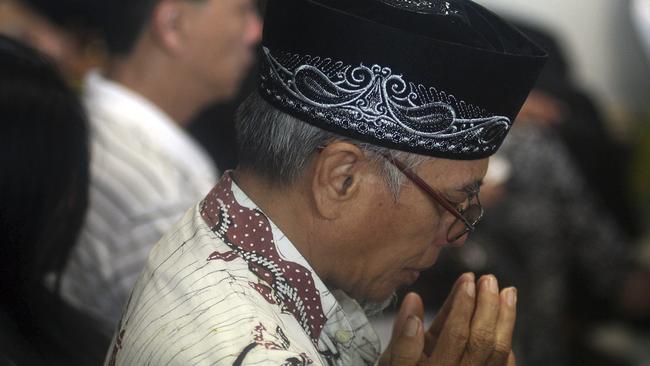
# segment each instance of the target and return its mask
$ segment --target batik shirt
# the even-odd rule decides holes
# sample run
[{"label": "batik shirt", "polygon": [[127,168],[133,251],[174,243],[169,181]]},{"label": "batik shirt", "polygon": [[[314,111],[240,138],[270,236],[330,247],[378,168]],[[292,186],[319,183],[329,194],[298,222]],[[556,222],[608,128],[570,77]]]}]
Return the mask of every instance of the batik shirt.
[{"label": "batik shirt", "polygon": [[187,214],[152,250],[146,266],[133,291],[118,328],[105,365],[254,365],[369,365],[375,363],[379,355],[379,340],[360,306],[342,292],[329,290],[302,255],[284,234],[226,174],[204,200]]}]

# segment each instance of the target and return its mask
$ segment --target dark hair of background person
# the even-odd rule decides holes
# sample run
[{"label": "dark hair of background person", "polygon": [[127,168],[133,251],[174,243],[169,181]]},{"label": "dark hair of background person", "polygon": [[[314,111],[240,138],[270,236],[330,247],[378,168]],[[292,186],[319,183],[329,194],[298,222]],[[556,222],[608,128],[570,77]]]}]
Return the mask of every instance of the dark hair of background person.
[{"label": "dark hair of background person", "polygon": [[147,23],[151,18],[153,11],[160,0],[102,0],[99,7],[104,14],[99,23],[102,30],[108,53],[112,55],[118,55],[122,56],[131,52]]},{"label": "dark hair of background person", "polygon": [[[93,33],[99,31],[99,24],[102,14],[102,10],[97,1],[93,0],[20,0],[20,2],[34,10],[45,17],[54,24],[65,29],[75,32],[75,35],[82,37],[97,36]],[[138,3],[142,1],[132,1]]]},{"label": "dark hair of background person", "polygon": [[150,19],[156,6],[161,0],[30,0],[20,0],[44,16],[57,25],[81,35],[87,31],[94,32],[93,36],[100,36],[105,42],[108,53],[122,56],[127,54],[133,49],[145,26]]},{"label": "dark hair of background person", "polygon": [[[46,358],[49,364],[81,364],[100,361],[106,350],[108,340],[94,334],[92,322],[63,303],[56,294],[59,276],[65,265],[84,219],[88,200],[89,154],[87,143],[88,128],[84,111],[75,93],[71,91],[51,61],[36,51],[14,40],[0,35],[0,158],[0,361],[3,354],[16,364],[37,364],[38,355]],[[45,278],[49,279],[50,289],[44,283]]]},{"label": "dark hair of background person", "polygon": [[[129,54],[135,46],[143,31],[146,25],[150,20],[155,8],[162,0],[67,0],[72,1],[84,2],[91,1],[93,4],[94,13],[96,17],[96,24],[101,31],[109,54],[115,56],[123,56]],[[46,2],[52,0],[29,0]],[[185,0],[198,2],[203,0]]]}]

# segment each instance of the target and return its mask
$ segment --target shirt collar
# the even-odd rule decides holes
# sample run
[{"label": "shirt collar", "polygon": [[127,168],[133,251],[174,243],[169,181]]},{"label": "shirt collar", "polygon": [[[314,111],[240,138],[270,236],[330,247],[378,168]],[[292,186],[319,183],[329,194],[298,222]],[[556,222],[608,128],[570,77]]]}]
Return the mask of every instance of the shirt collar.
[{"label": "shirt collar", "polygon": [[[310,264],[282,231],[246,194],[232,179],[230,172],[226,172],[219,183],[201,204],[201,211],[205,221],[220,238],[249,263],[249,268],[262,280],[271,285],[276,294],[281,291],[278,300],[288,302],[279,304],[291,312],[321,352],[336,357],[346,358],[341,349],[353,349],[366,354],[369,360],[376,358],[379,349],[378,340],[368,321],[364,312],[356,302],[341,291],[330,291],[319,277]],[[271,237],[272,246],[257,246],[262,242],[268,242]],[[269,232],[273,235],[265,237],[259,233]],[[279,258],[274,257],[276,251]]]}]

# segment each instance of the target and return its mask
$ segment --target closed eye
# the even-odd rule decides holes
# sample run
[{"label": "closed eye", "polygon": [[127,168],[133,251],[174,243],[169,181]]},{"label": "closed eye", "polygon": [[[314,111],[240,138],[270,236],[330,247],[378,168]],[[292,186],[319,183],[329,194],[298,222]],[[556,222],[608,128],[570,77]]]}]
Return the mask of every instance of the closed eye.
[{"label": "closed eye", "polygon": [[458,194],[453,196],[453,197],[447,194],[445,194],[445,198],[451,203],[456,206],[459,206],[465,202],[470,195],[466,193],[462,194]]},{"label": "closed eye", "polygon": [[462,188],[460,191],[464,193],[469,197],[476,195],[478,195],[483,184],[483,181],[477,181],[475,182],[470,184]]},{"label": "closed eye", "polygon": [[467,202],[467,200],[472,198],[480,193],[480,188],[483,184],[483,181],[476,181],[456,191],[459,194],[454,194],[453,197],[447,194],[446,193],[445,198],[451,203],[457,206],[461,206],[463,204]]}]

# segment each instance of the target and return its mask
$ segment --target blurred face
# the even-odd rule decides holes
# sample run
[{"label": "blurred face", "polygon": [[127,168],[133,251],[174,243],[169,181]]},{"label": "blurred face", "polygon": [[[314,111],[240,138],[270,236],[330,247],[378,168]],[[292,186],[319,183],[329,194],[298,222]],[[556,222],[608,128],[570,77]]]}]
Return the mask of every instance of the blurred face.
[{"label": "blurred face", "polygon": [[184,56],[184,61],[193,74],[193,79],[200,83],[212,94],[218,99],[230,98],[238,91],[241,81],[246,75],[254,59],[255,47],[260,40],[261,36],[262,25],[253,0],[206,0],[202,1],[186,1],[190,8],[188,20],[185,25],[187,34]]},{"label": "blurred face", "polygon": [[[442,248],[449,245],[447,241],[447,232],[455,220],[454,216],[434,201],[405,177],[400,196],[396,201],[381,177],[377,175],[372,179],[367,179],[365,194],[360,192],[355,212],[350,214],[351,219],[343,236],[345,254],[341,258],[336,286],[344,290],[358,300],[380,303],[390,297],[398,287],[409,285],[416,281],[420,272],[433,266]],[[462,204],[468,197],[468,188],[482,180],[486,173],[489,160],[471,161],[457,161],[437,159],[418,166],[414,171],[428,184],[439,191],[451,202]],[[466,235],[454,244],[461,245],[466,239]],[[346,241],[345,236],[352,240]]]}]

